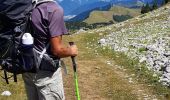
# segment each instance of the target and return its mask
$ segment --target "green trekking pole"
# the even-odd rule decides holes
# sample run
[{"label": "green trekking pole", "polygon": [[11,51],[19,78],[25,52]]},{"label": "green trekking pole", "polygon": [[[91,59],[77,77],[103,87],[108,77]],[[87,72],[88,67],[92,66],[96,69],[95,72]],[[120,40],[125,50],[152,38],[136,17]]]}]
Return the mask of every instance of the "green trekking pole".
[{"label": "green trekking pole", "polygon": [[[75,57],[73,56],[71,56],[72,61],[73,65],[74,75],[75,82],[76,92],[77,100],[80,100],[80,96],[79,91],[78,83],[77,70],[76,66],[77,67],[75,60]],[[74,42],[69,42],[70,45],[74,45]]]}]

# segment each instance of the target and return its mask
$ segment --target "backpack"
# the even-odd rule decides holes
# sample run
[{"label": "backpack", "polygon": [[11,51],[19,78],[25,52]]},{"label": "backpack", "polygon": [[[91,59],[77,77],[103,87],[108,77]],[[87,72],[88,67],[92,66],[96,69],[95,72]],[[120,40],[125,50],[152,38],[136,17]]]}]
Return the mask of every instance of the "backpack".
[{"label": "backpack", "polygon": [[[58,61],[54,61],[48,54],[45,54],[47,49],[49,45],[46,46],[42,52],[37,51],[34,47],[34,45],[25,47],[23,46],[21,38],[22,38],[25,33],[32,33],[31,26],[30,17],[31,13],[35,6],[35,3],[30,0],[1,0],[0,7],[0,62],[1,70],[5,71],[4,72],[4,77],[3,77],[6,81],[7,84],[10,84],[9,83],[8,79],[12,77],[14,78],[14,82],[17,82],[17,76],[18,74],[22,74],[26,72],[36,73],[37,70],[35,69],[39,68],[40,65],[48,64],[48,65],[51,64],[54,66],[56,67],[52,68],[52,71],[55,71],[57,68],[59,62]],[[7,72],[12,73],[13,75],[9,77],[8,76]],[[28,50],[27,49],[29,50],[29,53],[23,53]],[[26,63],[26,61],[28,65],[29,63],[29,67],[27,67]],[[44,63],[42,64],[41,64],[41,60]]]}]

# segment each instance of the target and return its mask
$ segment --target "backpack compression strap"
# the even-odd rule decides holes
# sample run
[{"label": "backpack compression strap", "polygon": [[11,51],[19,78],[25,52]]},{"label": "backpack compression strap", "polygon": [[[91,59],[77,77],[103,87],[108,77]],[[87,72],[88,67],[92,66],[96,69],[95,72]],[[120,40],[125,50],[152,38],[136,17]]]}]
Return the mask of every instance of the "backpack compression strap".
[{"label": "backpack compression strap", "polygon": [[[37,52],[39,55],[38,59],[39,58],[37,61],[37,66],[35,67],[39,68],[41,62],[44,55],[49,47],[50,43],[48,43],[45,48],[44,48],[42,52],[37,51],[39,50],[34,49],[36,53]],[[35,57],[35,59],[36,59],[36,58]]]}]

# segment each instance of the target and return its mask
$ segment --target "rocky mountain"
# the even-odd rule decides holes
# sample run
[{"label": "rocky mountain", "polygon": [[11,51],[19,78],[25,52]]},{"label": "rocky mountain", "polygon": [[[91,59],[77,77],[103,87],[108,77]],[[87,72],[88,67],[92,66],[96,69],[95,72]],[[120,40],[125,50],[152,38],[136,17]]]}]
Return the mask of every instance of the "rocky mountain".
[{"label": "rocky mountain", "polygon": [[139,8],[144,4],[146,3],[139,0],[121,0],[123,1],[119,0],[121,1],[115,1],[117,2],[114,1],[113,3],[112,1],[113,5],[121,6],[129,8]]},{"label": "rocky mountain", "polygon": [[[133,8],[135,11],[135,9],[140,7],[144,4],[143,3],[133,2],[125,3],[124,1],[124,3],[129,6],[126,6],[124,5],[119,2],[120,3],[116,2],[114,6],[112,3],[100,1],[101,2],[95,2],[89,5],[89,4],[84,5],[79,7],[70,13],[70,14],[77,15],[67,20],[68,21],[76,22],[77,21],[83,21],[88,18],[93,11],[104,11],[106,12],[110,10],[112,8],[110,7],[114,7],[116,8],[118,4],[120,7],[120,9],[117,9],[121,15],[123,11],[124,13],[124,11],[129,8]],[[122,8],[126,7],[125,10],[122,10],[121,7],[124,7]],[[131,10],[129,13],[132,12]],[[112,17],[111,21],[113,19]],[[118,11],[114,12],[115,13]],[[120,10],[121,8],[121,12]],[[113,17],[113,14],[112,15]]]},{"label": "rocky mountain", "polygon": [[[110,10],[105,8],[107,7],[106,6],[108,7],[106,8],[109,8],[110,5],[117,5],[130,8],[140,8],[143,4],[148,3],[152,4],[154,0],[55,0],[58,1],[60,5],[64,8],[64,13],[66,20],[72,19],[69,21],[81,21],[88,17],[90,12],[94,10]],[[162,3],[162,0],[158,0],[158,2]]]},{"label": "rocky mountain", "polygon": [[[65,14],[66,15],[73,15],[72,13],[79,11],[80,13],[82,10],[83,9],[87,9],[86,11],[90,9],[89,8],[93,7],[91,5],[91,4],[97,2],[101,2],[110,3],[116,5],[130,7],[139,7],[144,3],[149,3],[151,4],[155,1],[153,0],[55,0],[58,1],[60,5],[64,8]],[[162,2],[162,0],[157,0],[157,1],[160,5]],[[86,8],[83,8],[83,6],[85,6],[86,4]],[[100,5],[99,3],[98,8]]]},{"label": "rocky mountain", "polygon": [[109,10],[107,9],[102,8],[105,6],[111,6],[109,2],[99,1],[97,2],[96,2],[85,4],[81,6],[70,12],[70,14],[77,15],[83,12],[84,12],[97,9],[102,10]]},{"label": "rocky mountain", "polygon": [[[156,77],[159,76],[160,83],[161,81],[163,85],[165,85],[170,86],[170,23],[170,4],[167,4],[167,5],[156,10],[139,16],[129,20],[110,26],[104,28],[100,30],[93,30],[98,32],[99,33],[105,32],[110,32],[110,34],[106,36],[98,42],[102,45],[105,46],[109,46],[109,48],[114,50],[115,51],[123,52],[124,53],[129,57],[133,59],[137,59],[139,60],[139,64],[142,63],[146,64],[147,68],[155,72],[155,73],[152,75]],[[140,70],[140,66],[135,66],[138,67]]]},{"label": "rocky mountain", "polygon": [[104,9],[106,11],[110,9],[111,7],[110,3],[101,1],[97,2],[96,2],[89,4],[84,5],[79,7],[71,12],[70,14],[76,15],[78,15],[68,20],[69,21],[82,21],[89,17],[89,15],[92,11],[97,10],[103,11]]}]

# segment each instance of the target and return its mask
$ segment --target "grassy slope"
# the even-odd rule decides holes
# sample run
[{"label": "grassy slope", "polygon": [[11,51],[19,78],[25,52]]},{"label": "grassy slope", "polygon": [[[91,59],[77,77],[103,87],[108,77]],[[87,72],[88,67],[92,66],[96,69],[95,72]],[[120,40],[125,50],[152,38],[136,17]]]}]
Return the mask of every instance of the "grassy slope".
[{"label": "grassy slope", "polygon": [[122,14],[126,15],[130,15],[135,17],[136,16],[140,14],[140,9],[131,9],[123,7],[117,6],[113,7],[109,10],[113,12],[114,12],[115,15],[124,15]]},{"label": "grassy slope", "polygon": [[109,11],[95,11],[91,12],[90,17],[89,15],[89,19],[88,17],[84,22],[88,23],[89,24],[95,23],[106,22],[112,21],[115,22],[113,19],[113,15],[125,15],[136,16],[140,14],[140,10],[136,9],[131,9],[118,6],[116,6],[112,7]]},{"label": "grassy slope", "polygon": [[88,18],[83,22],[89,23],[87,24],[99,23],[104,22],[108,22],[114,19],[113,18],[112,15],[113,17],[113,12],[111,11],[93,11],[93,13],[92,11],[89,17],[90,18]]}]

